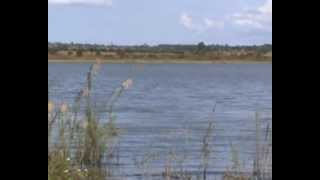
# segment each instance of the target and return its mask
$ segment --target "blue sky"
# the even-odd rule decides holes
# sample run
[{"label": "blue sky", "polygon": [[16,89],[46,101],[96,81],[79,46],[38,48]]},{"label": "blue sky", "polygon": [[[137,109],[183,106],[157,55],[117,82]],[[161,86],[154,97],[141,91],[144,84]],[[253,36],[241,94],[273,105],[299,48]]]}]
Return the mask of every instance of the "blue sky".
[{"label": "blue sky", "polygon": [[195,43],[203,41],[209,44],[257,44],[272,43],[272,0],[48,0],[48,41],[55,42],[73,42],[90,43],[117,44],[121,45],[128,44],[156,44],[169,43],[173,44],[180,43]]}]

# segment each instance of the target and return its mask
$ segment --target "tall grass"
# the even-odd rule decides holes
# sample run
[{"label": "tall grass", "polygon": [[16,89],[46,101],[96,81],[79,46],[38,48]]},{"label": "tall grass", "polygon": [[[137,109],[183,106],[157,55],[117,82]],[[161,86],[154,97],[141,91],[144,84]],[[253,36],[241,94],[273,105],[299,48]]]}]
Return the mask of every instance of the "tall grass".
[{"label": "tall grass", "polygon": [[85,87],[79,92],[72,106],[65,104],[58,105],[50,101],[48,92],[48,180],[80,180],[84,179],[93,180],[101,180],[106,179],[111,176],[111,171],[107,164],[108,158],[113,158],[113,141],[118,134],[118,130],[114,124],[115,119],[112,112],[112,108],[117,99],[121,96],[122,92],[132,84],[132,80],[124,81],[114,92],[110,98],[109,102],[105,102],[110,106],[107,110],[108,116],[108,120],[99,119],[99,117],[92,101],[92,87],[94,78],[100,67],[98,63],[91,66],[87,76]]},{"label": "tall grass", "polygon": [[255,142],[256,147],[255,150],[255,156],[253,162],[253,166],[252,173],[246,173],[243,167],[244,165],[240,163],[240,159],[239,154],[236,148],[232,144],[232,160],[233,164],[232,168],[227,170],[224,175],[223,180],[272,180],[272,124],[270,123],[267,124],[266,128],[263,129],[261,119],[258,112],[255,115],[255,135],[256,133]]},{"label": "tall grass", "polygon": [[202,139],[201,157],[201,161],[202,173],[203,180],[206,180],[207,178],[207,171],[209,164],[210,155],[212,151],[211,150],[210,143],[212,140],[211,141],[213,130],[213,123],[211,120],[208,125],[208,127]]},{"label": "tall grass", "polygon": [[261,120],[258,113],[256,113],[256,154],[254,162],[253,177],[257,180],[265,180],[272,179],[272,124],[268,124],[264,132],[264,134],[262,134],[261,129],[262,131],[261,124]]}]

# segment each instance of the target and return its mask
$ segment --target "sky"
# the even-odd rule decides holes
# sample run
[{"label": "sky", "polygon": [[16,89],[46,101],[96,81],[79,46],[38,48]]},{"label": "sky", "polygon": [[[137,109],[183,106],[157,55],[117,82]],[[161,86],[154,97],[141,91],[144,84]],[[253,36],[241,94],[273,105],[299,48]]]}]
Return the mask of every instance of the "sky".
[{"label": "sky", "polygon": [[207,44],[256,45],[268,43],[272,43],[272,0],[48,0],[48,41],[53,42],[70,42],[127,45],[142,44],[194,44],[202,41]]}]

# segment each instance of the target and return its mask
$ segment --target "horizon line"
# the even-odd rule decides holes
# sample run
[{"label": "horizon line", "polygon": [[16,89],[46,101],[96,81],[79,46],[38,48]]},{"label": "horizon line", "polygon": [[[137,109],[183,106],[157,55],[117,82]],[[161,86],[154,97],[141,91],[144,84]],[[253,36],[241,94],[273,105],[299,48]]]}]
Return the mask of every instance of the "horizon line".
[{"label": "horizon line", "polygon": [[110,46],[147,46],[145,45],[150,46],[169,45],[196,45],[203,42],[206,45],[210,45],[227,46],[259,46],[268,45],[272,45],[272,43],[268,43],[254,44],[232,44],[224,43],[226,44],[220,43],[207,43],[203,41],[200,41],[196,43],[159,43],[155,44],[151,43],[150,44],[146,43],[138,44],[116,44],[111,42],[109,43],[102,43],[84,42],[77,42],[71,41],[67,42],[57,41],[48,41],[48,43],[52,43],[52,44],[56,43],[67,44],[84,44],[93,45]]}]

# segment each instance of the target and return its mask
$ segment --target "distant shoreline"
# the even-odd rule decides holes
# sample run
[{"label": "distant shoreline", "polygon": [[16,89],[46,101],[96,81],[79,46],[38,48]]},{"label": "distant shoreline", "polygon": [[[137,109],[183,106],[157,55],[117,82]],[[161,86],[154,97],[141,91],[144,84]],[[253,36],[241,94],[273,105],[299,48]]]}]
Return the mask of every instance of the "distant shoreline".
[{"label": "distant shoreline", "polygon": [[91,63],[98,59],[103,63],[122,64],[203,64],[251,64],[272,63],[272,44],[246,46],[212,45],[207,45],[202,42],[195,44],[173,44],[155,45],[151,46],[147,45],[123,45],[125,46],[113,45],[85,44],[69,43],[52,43],[48,42],[48,63]]},{"label": "distant shoreline", "polygon": [[[101,63],[106,64],[272,64],[272,59],[256,60],[204,60],[195,60],[167,59],[160,60],[158,59],[116,59],[114,60],[109,59],[105,60],[100,60]],[[48,59],[48,64],[62,63],[69,64],[94,63],[97,61],[90,59],[63,59]]]}]

